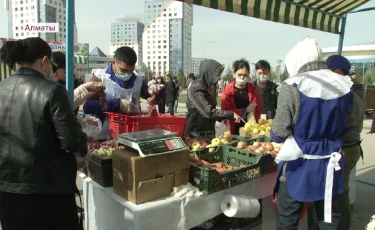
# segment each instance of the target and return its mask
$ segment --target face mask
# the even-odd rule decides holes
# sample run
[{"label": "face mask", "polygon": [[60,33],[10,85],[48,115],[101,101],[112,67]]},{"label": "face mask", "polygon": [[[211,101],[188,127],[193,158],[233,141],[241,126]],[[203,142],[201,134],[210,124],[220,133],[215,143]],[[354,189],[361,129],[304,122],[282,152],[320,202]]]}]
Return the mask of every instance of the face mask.
[{"label": "face mask", "polygon": [[159,79],[156,81],[159,83],[161,83],[161,80]]},{"label": "face mask", "polygon": [[132,75],[133,74],[128,74],[120,72],[119,71],[116,75],[116,78],[117,76],[120,80],[124,81],[128,81]]},{"label": "face mask", "polygon": [[245,79],[243,79],[236,77],[236,83],[240,84],[238,85],[243,85],[247,83],[247,80]]},{"label": "face mask", "polygon": [[262,83],[267,82],[269,79],[270,78],[266,75],[262,75],[264,76],[257,76],[257,80]]}]

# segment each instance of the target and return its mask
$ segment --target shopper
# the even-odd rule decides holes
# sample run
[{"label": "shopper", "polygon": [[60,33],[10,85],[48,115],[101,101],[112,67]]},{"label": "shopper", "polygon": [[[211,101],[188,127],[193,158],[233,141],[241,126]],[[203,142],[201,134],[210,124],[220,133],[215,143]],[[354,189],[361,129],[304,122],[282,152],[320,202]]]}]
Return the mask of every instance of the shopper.
[{"label": "shopper", "polygon": [[14,41],[7,41],[0,51],[0,60],[11,68],[17,64],[18,70],[9,78],[0,83],[0,204],[0,222],[3,230],[49,230],[84,229],[78,220],[75,192],[79,192],[76,186],[76,177],[77,167],[76,156],[82,157],[87,154],[87,140],[69,102],[68,96],[65,88],[59,84],[50,80],[52,76],[52,66],[56,66],[51,59],[52,53],[50,46],[38,36]]},{"label": "shopper", "polygon": [[255,65],[256,76],[256,80],[252,81],[251,83],[256,86],[257,92],[258,97],[260,105],[260,110],[261,114],[265,114],[267,119],[273,119],[275,116],[277,105],[277,101],[278,93],[277,89],[278,85],[270,80],[271,67],[269,63],[264,60],[259,60]]},{"label": "shopper", "polygon": [[177,92],[178,90],[175,83],[172,79],[172,76],[169,74],[167,74],[165,78],[166,80],[166,100],[168,107],[168,111],[170,115],[174,115],[174,108],[175,102],[177,98]]},{"label": "shopper", "polygon": [[177,114],[178,104],[179,96],[182,91],[182,85],[178,82],[178,78],[175,76],[174,75],[173,80],[175,83],[177,91],[176,99],[174,107],[174,113]]},{"label": "shopper", "polygon": [[166,92],[167,94],[166,88],[166,84],[164,80],[161,76],[158,76],[156,79],[156,85],[161,89],[160,92],[160,99],[157,103],[158,107],[158,113],[163,114],[165,114],[166,100]]},{"label": "shopper", "polygon": [[277,193],[278,225],[278,230],[297,230],[302,209],[305,202],[313,202],[317,213],[320,229],[336,230],[340,219],[339,197],[344,191],[341,152],[343,137],[347,128],[353,126],[353,121],[349,115],[352,111],[353,95],[351,91],[352,83],[350,77],[339,75],[329,70],[322,60],[322,52],[320,47],[313,38],[306,38],[295,46],[288,54],[285,61],[287,69],[291,77],[284,81],[279,89],[278,105],[271,132],[271,139],[279,143],[285,142],[280,152],[275,160],[278,164],[277,181],[275,192]]},{"label": "shopper", "polygon": [[[221,106],[222,110],[228,110],[233,111],[241,115],[244,120],[247,120],[247,114],[254,112],[255,118],[260,120],[260,107],[258,99],[257,90],[255,86],[249,82],[249,77],[250,67],[248,62],[244,59],[240,59],[235,61],[232,66],[233,70],[233,76],[235,80],[227,85],[222,93]],[[240,127],[246,125],[242,122],[237,124],[231,123],[231,133],[238,135]]]},{"label": "shopper", "polygon": [[224,69],[222,65],[216,61],[211,59],[206,59],[201,63],[200,67],[198,80],[193,81],[188,91],[188,97],[186,102],[187,112],[187,120],[184,129],[183,138],[187,137],[192,132],[214,131],[214,126],[216,121],[229,120],[235,120],[236,123],[240,123],[241,117],[232,111],[220,110],[216,108],[217,102],[216,103],[217,95],[217,84]]}]

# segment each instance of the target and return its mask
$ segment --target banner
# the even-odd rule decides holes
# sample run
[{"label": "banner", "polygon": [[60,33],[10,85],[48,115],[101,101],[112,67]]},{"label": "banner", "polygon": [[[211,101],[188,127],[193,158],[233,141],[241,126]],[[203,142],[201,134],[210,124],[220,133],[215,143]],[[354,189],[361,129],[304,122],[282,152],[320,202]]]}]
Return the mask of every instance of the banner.
[{"label": "banner", "polygon": [[[74,54],[77,55],[87,56],[88,54],[88,44],[86,43],[79,43],[74,45]],[[59,51],[65,52],[66,50],[65,42],[57,41],[46,41],[50,46],[52,50],[52,52]],[[0,38],[0,48],[8,41],[14,41],[18,39],[6,38]]]}]

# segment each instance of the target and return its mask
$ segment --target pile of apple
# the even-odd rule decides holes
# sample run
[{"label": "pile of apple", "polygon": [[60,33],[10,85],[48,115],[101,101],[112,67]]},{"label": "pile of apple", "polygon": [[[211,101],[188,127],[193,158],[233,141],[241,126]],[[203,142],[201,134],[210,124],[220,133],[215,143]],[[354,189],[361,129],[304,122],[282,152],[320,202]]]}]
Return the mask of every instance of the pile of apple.
[{"label": "pile of apple", "polygon": [[209,148],[209,152],[213,152],[215,151],[217,146],[222,145],[228,144],[232,141],[232,137],[230,132],[228,131],[226,132],[225,132],[221,138],[214,138],[212,139],[210,144],[209,145],[206,141],[199,138],[195,138],[187,137],[185,139],[185,143],[192,151],[196,151],[203,148]]},{"label": "pile of apple", "polygon": [[222,162],[212,163],[200,159],[200,158],[196,153],[194,157],[190,157],[189,160],[191,164],[197,165],[201,167],[208,168],[214,170],[215,170],[219,173],[223,173],[247,167],[247,165],[233,166],[227,165]]},{"label": "pile of apple", "polygon": [[248,133],[263,135],[269,134],[271,130],[272,122],[274,120],[270,119],[269,120],[263,119],[259,119],[257,123],[254,115],[251,115],[249,118],[247,123],[243,126],[245,132]]},{"label": "pile of apple", "polygon": [[274,157],[276,157],[278,153],[279,153],[282,146],[282,144],[280,144],[273,142],[272,143],[266,142],[255,142],[251,145],[249,145],[247,146],[246,142],[241,141],[237,144],[236,148],[243,149],[245,149],[251,152],[254,152],[264,154],[270,154]]}]

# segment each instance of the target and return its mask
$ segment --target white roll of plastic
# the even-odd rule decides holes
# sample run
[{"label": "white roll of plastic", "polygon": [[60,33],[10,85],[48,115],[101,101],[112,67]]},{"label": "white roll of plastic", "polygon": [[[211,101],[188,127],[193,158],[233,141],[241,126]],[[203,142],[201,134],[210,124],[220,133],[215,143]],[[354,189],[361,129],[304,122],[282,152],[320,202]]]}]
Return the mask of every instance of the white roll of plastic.
[{"label": "white roll of plastic", "polygon": [[259,202],[256,198],[249,196],[231,195],[227,195],[223,197],[221,204],[221,209],[224,214],[229,217],[246,218],[252,218],[257,217],[261,210],[261,207]]}]

